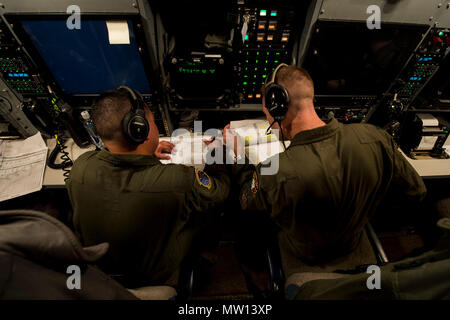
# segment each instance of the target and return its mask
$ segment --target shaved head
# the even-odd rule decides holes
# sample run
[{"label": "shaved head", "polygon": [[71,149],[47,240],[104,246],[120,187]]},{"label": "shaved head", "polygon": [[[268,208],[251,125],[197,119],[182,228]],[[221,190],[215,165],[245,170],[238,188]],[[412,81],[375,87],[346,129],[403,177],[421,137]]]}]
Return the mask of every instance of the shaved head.
[{"label": "shaved head", "polygon": [[269,123],[273,124],[273,129],[281,129],[287,139],[291,139],[300,131],[313,129],[322,126],[326,125],[317,114],[314,105],[314,84],[312,78],[306,70],[300,67],[292,66],[284,66],[278,70],[275,80],[276,83],[285,88],[289,96],[289,106],[284,118],[281,122],[281,128],[277,124],[265,105],[265,85],[262,89],[263,97],[263,110]]},{"label": "shaved head", "polygon": [[292,106],[293,105],[298,106],[301,100],[313,100],[314,96],[314,85],[312,79],[309,74],[305,69],[299,67],[293,66],[288,66],[280,69],[277,73],[276,78],[276,82],[282,86],[288,91]]},{"label": "shaved head", "polygon": [[92,117],[97,131],[100,136],[105,142],[113,141],[127,147],[129,144],[126,140],[122,130],[122,120],[126,114],[130,111],[131,105],[128,92],[123,89],[115,89],[104,93],[99,96],[94,103],[92,110]]},{"label": "shaved head", "polygon": [[153,155],[159,143],[159,131],[154,121],[154,117],[148,105],[144,103],[145,117],[149,125],[149,130],[148,135],[145,141],[138,145],[130,144],[123,132],[123,120],[125,116],[131,109],[131,105],[130,96],[128,90],[122,88],[104,92],[95,101],[92,108],[92,117],[98,133],[109,150],[114,153],[132,153]]}]

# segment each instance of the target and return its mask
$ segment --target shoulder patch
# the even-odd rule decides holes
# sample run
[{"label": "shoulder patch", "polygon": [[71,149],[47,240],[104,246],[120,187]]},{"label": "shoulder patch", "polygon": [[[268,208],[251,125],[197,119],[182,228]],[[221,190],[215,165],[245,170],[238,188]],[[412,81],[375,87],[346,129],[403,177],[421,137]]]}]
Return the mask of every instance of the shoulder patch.
[{"label": "shoulder patch", "polygon": [[195,174],[197,182],[202,186],[208,189],[212,188],[210,187],[212,186],[210,177],[204,172],[195,168]]},{"label": "shoulder patch", "polygon": [[253,194],[255,194],[257,193],[259,189],[259,185],[257,173],[258,172],[254,171],[252,180],[251,184],[250,189]]}]

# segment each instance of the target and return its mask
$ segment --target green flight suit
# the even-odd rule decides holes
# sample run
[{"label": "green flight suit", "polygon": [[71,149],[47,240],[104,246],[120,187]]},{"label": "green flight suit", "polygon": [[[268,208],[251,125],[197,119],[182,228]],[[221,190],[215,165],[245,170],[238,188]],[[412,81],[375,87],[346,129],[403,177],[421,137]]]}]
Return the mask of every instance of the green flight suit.
[{"label": "green flight suit", "polygon": [[399,152],[392,138],[383,130],[367,124],[356,124],[344,125],[333,119],[325,126],[300,132],[293,138],[287,150],[279,155],[279,171],[273,175],[261,175],[261,163],[257,167],[250,165],[235,165],[234,174],[238,176],[237,183],[241,186],[240,203],[243,210],[269,212],[278,227],[278,238],[284,270],[287,277],[294,272],[299,272],[303,263],[314,264],[325,263],[353,251],[359,244],[363,228],[380,203],[387,195],[408,200],[422,201],[427,191],[422,179]]},{"label": "green flight suit", "polygon": [[[302,300],[306,299],[319,300],[392,300],[396,299],[403,300],[450,300],[450,279],[449,275],[450,265],[450,234],[448,230],[439,241],[435,248],[416,257],[409,258],[382,266],[377,274],[379,278],[379,285],[378,289],[373,288],[376,283],[374,270],[352,275],[340,274],[339,278],[321,279],[306,282],[301,287],[293,289],[293,299]],[[372,289],[368,289],[368,283],[372,285]]]},{"label": "green flight suit", "polygon": [[73,221],[75,229],[83,244],[88,246],[102,242],[110,242],[110,248],[102,266],[107,272],[123,274],[133,282],[139,281],[140,285],[165,284],[173,285],[173,277],[190,248],[194,237],[214,215],[219,215],[219,206],[228,198],[230,181],[227,174],[218,167],[206,166],[205,172],[183,165],[162,165],[158,159],[153,156],[143,155],[115,154],[103,150],[84,153],[76,160],[66,184],[74,212]]}]

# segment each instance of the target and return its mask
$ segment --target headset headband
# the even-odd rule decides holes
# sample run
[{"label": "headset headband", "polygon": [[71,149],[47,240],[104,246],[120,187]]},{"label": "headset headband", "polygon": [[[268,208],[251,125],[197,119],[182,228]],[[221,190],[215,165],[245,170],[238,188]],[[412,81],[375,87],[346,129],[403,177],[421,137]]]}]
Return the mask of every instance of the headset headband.
[{"label": "headset headband", "polygon": [[269,78],[270,77],[266,78],[266,80],[264,86],[266,87],[271,84],[274,83],[275,83],[275,79],[278,71],[283,67],[287,67],[288,65],[284,63],[280,63],[273,72],[270,78],[270,80],[268,83],[267,81]]},{"label": "headset headband", "polygon": [[135,109],[139,106],[136,105],[137,100],[138,102],[138,97],[136,95],[135,91],[130,88],[126,86],[121,86],[117,89],[124,89],[128,91],[133,100],[132,103],[132,108]]}]

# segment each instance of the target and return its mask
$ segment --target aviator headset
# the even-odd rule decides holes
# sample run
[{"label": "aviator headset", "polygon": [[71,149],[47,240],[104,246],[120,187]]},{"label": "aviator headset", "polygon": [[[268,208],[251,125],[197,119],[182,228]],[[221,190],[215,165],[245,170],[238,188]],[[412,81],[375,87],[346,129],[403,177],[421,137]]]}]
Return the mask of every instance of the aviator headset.
[{"label": "aviator headset", "polygon": [[144,110],[145,103],[141,94],[137,91],[133,90],[126,86],[120,86],[117,90],[123,89],[128,92],[129,98],[131,105],[130,111],[126,114],[122,121],[122,125],[123,133],[125,137],[131,144],[136,145],[142,144],[146,139],[148,135],[150,128],[149,124],[145,116],[145,108]]},{"label": "aviator headset", "polygon": [[265,97],[265,104],[270,114],[275,120],[275,122],[279,122],[284,119],[289,105],[290,100],[289,95],[286,89],[282,86],[276,83],[276,76],[279,70],[284,67],[287,67],[288,65],[282,62],[273,72],[271,76],[266,78],[266,81],[264,85]]}]

